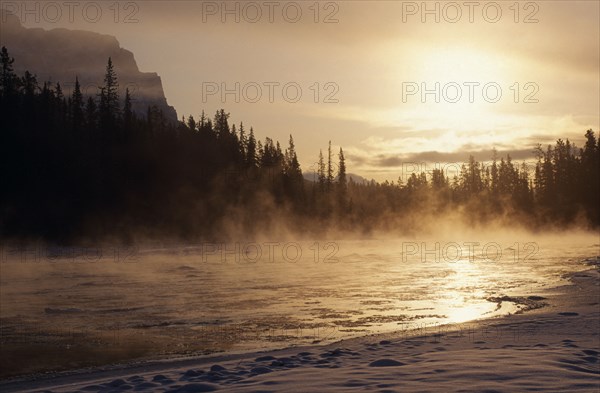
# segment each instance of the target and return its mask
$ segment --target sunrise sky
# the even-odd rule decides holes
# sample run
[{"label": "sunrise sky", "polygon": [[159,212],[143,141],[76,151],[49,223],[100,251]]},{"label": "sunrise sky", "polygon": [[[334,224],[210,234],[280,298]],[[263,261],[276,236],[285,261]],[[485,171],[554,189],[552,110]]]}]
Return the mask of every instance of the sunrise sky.
[{"label": "sunrise sky", "polygon": [[[203,109],[211,116],[221,106],[231,113],[233,122],[253,126],[259,138],[270,136],[287,146],[288,134],[293,133],[303,169],[308,172],[330,139],[335,147],[344,146],[350,172],[378,180],[397,179],[406,163],[461,162],[471,153],[481,160],[489,159],[492,148],[509,153],[517,160],[532,160],[535,143],[550,143],[563,136],[580,143],[586,129],[600,129],[599,1],[582,1],[492,2],[428,2],[425,6],[434,13],[426,14],[421,2],[367,1],[309,2],[239,2],[153,1],[123,2],[116,8],[113,2],[97,2],[103,14],[98,19],[90,6],[86,20],[81,9],[89,2],[81,2],[70,20],[67,7],[59,19],[50,7],[39,21],[18,12],[36,7],[36,2],[2,2],[2,7],[18,7],[17,13],[26,27],[83,29],[116,36],[123,48],[133,51],[140,69],[160,74],[167,98],[181,116],[198,115]],[[240,102],[236,104],[234,95],[208,94],[206,88],[224,85],[230,90],[240,83]],[[291,82],[303,90],[297,102],[290,102],[296,94],[292,85],[285,98],[281,88]],[[432,93],[421,97],[422,86],[434,90],[439,82],[439,104]],[[262,90],[262,97],[254,102],[257,84]],[[273,89],[273,103],[269,99],[269,82]],[[221,15],[225,6],[233,13]]]}]

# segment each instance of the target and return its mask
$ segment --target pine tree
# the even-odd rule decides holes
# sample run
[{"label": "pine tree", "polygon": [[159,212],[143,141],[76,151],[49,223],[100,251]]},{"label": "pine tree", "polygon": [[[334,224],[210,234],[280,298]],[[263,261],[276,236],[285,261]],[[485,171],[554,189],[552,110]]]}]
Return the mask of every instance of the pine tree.
[{"label": "pine tree", "polygon": [[111,57],[109,57],[104,80],[104,84],[100,89],[100,103],[99,107],[101,127],[105,131],[112,130],[113,132],[116,125],[116,121],[120,113],[118,87],[118,82],[116,72],[115,73]]},{"label": "pine tree", "polygon": [[319,154],[318,169],[318,181],[320,188],[321,191],[325,191],[327,182],[327,177],[325,171],[325,165],[322,151],[321,149]]},{"label": "pine tree", "polygon": [[327,188],[328,191],[331,190],[333,185],[334,179],[332,159],[332,152],[331,141],[329,141],[328,150],[327,174],[326,180]]},{"label": "pine tree", "polygon": [[17,75],[14,73],[13,68],[14,58],[11,58],[8,53],[7,48],[3,46],[0,53],[0,62],[2,67],[1,71],[0,80],[0,98],[9,97],[12,95],[16,94],[18,87],[19,83]]},{"label": "pine tree", "polygon": [[[432,170],[432,174],[431,183],[433,189],[436,190],[440,190],[446,187],[447,187],[447,181],[444,174],[442,169],[436,168]],[[401,179],[399,179],[400,183]]]},{"label": "pine tree", "polygon": [[492,197],[497,199],[498,195],[499,177],[497,161],[497,152],[495,148],[493,150],[493,160],[491,170],[491,185]]},{"label": "pine tree", "polygon": [[203,110],[200,117],[199,122],[199,130],[201,131],[203,130],[206,123],[206,119],[204,110]]},{"label": "pine tree", "polygon": [[294,181],[302,181],[302,174],[296,152],[295,147],[294,141],[292,136],[290,133],[289,145],[285,155],[285,173]]},{"label": "pine tree", "polygon": [[84,117],[84,103],[80,85],[78,78],[76,76],[75,85],[71,98],[71,118],[72,126],[73,130],[78,131],[83,127]]},{"label": "pine tree", "polygon": [[256,155],[256,161],[258,166],[262,166],[262,159],[264,156],[265,151],[264,150],[262,143],[259,139],[257,142]]},{"label": "pine tree", "polygon": [[345,209],[346,204],[347,192],[348,186],[347,188],[346,167],[344,154],[341,146],[338,155],[339,160],[338,169],[337,179],[338,199],[340,203],[342,209]]},{"label": "pine tree", "polygon": [[23,88],[23,90],[27,99],[32,100],[35,94],[39,88],[36,76],[31,74],[29,71],[26,71],[24,75],[21,79],[20,83]]},{"label": "pine tree", "polygon": [[250,168],[256,167],[257,161],[257,149],[256,140],[254,134],[253,128],[251,127],[247,145],[246,162],[246,166]]},{"label": "pine tree", "polygon": [[133,116],[132,103],[130,93],[128,88],[126,88],[124,105],[123,110],[123,119],[124,127],[126,132],[129,132],[133,122]]},{"label": "pine tree", "polygon": [[275,152],[274,157],[274,164],[278,167],[282,169],[284,164],[284,155],[279,141],[277,141],[276,144]]},{"label": "pine tree", "polygon": [[270,167],[274,165],[275,155],[275,150],[272,139],[270,137],[266,137],[265,140],[264,145],[262,145],[262,149],[259,148],[260,163],[262,168]]},{"label": "pine tree", "polygon": [[189,115],[187,120],[185,124],[187,124],[186,125],[190,131],[197,131],[197,127],[198,125],[195,120],[193,116],[194,115]]},{"label": "pine tree", "polygon": [[247,158],[248,141],[248,137],[247,137],[244,129],[243,122],[240,122],[239,133],[239,152],[242,162],[247,162]]},{"label": "pine tree", "polygon": [[227,138],[231,132],[229,127],[228,120],[230,114],[225,112],[224,109],[220,109],[215,113],[214,122],[214,129],[216,133],[218,138]]},{"label": "pine tree", "polygon": [[338,155],[339,159],[338,172],[337,181],[340,186],[345,189],[347,185],[346,172],[345,158],[344,155],[343,150],[340,146],[339,154]]},{"label": "pine tree", "polygon": [[64,95],[62,91],[62,86],[61,88],[60,82],[57,82],[55,89],[55,96],[57,99],[57,101],[62,101],[64,97]]},{"label": "pine tree", "polygon": [[86,128],[88,132],[96,130],[98,120],[97,117],[97,107],[95,102],[92,97],[88,97],[86,104],[85,111],[85,116]]},{"label": "pine tree", "polygon": [[600,194],[600,138],[597,139],[593,132],[590,128],[585,135],[586,141],[584,146],[580,153],[581,159],[580,179],[579,183],[580,197],[582,203],[586,208],[591,221],[596,225],[600,224],[600,210],[597,199]]},{"label": "pine tree", "polygon": [[104,85],[107,101],[108,109],[111,115],[116,117],[119,113],[119,95],[118,90],[119,86],[117,76],[113,66],[112,59],[109,57],[104,80]]}]

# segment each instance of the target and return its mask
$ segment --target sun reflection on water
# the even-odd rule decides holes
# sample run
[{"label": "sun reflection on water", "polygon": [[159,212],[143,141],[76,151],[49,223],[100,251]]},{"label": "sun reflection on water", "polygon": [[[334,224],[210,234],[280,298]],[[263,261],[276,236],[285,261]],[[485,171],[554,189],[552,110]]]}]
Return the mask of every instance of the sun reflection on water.
[{"label": "sun reflection on water", "polygon": [[440,307],[442,311],[447,317],[447,321],[451,323],[458,323],[480,318],[494,311],[496,304],[481,300],[484,296],[484,292],[482,288],[486,287],[484,277],[486,277],[481,270],[480,264],[475,261],[470,261],[467,257],[459,260],[445,263],[445,267],[454,271],[454,274],[449,275],[445,284],[440,292]]}]

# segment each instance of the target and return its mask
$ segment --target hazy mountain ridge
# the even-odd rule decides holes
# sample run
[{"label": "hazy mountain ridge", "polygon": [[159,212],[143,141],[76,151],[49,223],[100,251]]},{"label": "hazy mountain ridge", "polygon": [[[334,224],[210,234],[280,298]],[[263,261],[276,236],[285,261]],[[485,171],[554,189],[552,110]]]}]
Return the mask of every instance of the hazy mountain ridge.
[{"label": "hazy mountain ridge", "polygon": [[[346,176],[349,181],[351,180],[356,183],[361,184],[365,184],[370,182],[371,181],[364,177],[357,174],[351,173],[347,173]],[[308,181],[314,182],[318,182],[318,173],[315,171],[307,171],[302,173],[304,179]]]},{"label": "hazy mountain ridge", "polygon": [[15,71],[20,74],[27,70],[36,75],[39,83],[49,81],[53,83],[60,82],[66,96],[72,92],[76,75],[78,77],[84,94],[94,96],[98,93],[97,87],[102,85],[106,67],[107,59],[111,57],[118,77],[120,98],[124,98],[126,88],[129,88],[133,101],[133,110],[139,115],[146,116],[148,105],[156,105],[163,113],[166,119],[174,122],[178,120],[176,110],[167,103],[160,76],[154,72],[140,72],[132,52],[121,47],[116,37],[87,31],[59,28],[48,30],[40,28],[27,28],[22,25],[17,17],[8,13],[3,13],[0,28],[0,45],[8,48],[11,54],[16,60],[14,64]]}]

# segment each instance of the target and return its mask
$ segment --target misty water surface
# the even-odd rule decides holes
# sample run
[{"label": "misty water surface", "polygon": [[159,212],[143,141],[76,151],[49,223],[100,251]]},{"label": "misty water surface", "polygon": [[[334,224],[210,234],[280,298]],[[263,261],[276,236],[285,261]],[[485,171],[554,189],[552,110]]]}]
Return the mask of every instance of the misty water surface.
[{"label": "misty water surface", "polygon": [[1,301],[2,342],[16,347],[38,345],[64,351],[94,347],[95,351],[127,346],[132,348],[132,356],[144,355],[191,354],[243,350],[323,342],[369,333],[410,329],[495,316],[543,306],[543,301],[527,301],[528,296],[544,296],[551,289],[567,283],[565,273],[588,269],[582,260],[598,254],[598,244],[589,236],[567,238],[556,236],[541,241],[527,238],[485,240],[449,240],[444,242],[423,240],[301,241],[213,244],[200,243],[186,246],[87,249],[31,247],[26,250],[4,247],[2,256]]}]

